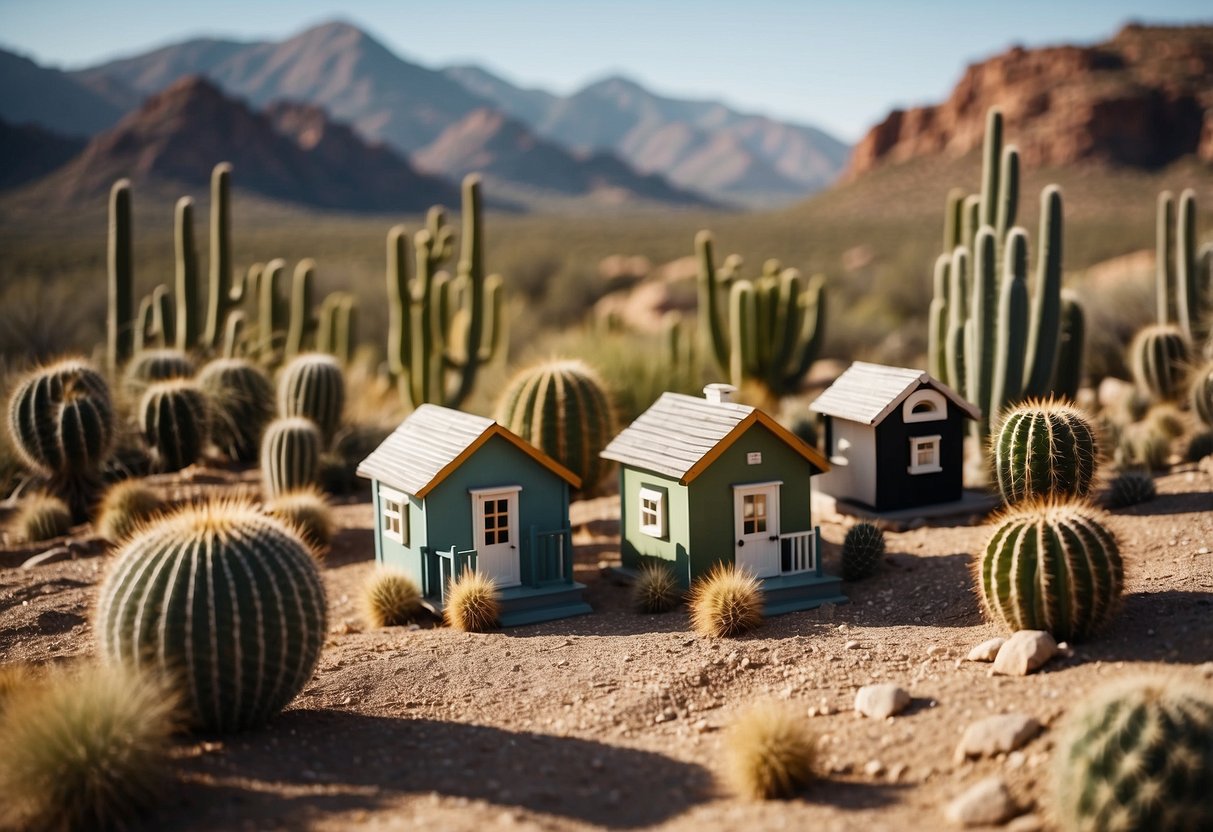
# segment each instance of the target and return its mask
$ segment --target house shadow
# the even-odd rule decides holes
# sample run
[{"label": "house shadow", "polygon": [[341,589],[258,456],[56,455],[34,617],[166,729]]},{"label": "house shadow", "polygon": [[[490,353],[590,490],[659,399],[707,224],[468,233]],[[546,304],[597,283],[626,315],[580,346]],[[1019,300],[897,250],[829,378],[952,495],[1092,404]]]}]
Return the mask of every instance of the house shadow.
[{"label": "house shadow", "polygon": [[[341,711],[300,709],[285,712],[264,730],[225,738],[221,753],[204,753],[181,761],[183,778],[175,805],[163,807],[146,828],[230,828],[263,819],[280,828],[303,828],[325,813],[371,811],[401,796],[434,794],[511,807],[611,829],[633,829],[662,823],[711,796],[712,781],[708,770],[656,753],[607,745],[593,741],[450,722],[365,715]],[[641,788],[645,799],[634,799]]]},{"label": "house shadow", "polygon": [[1124,508],[1109,510],[1115,516],[1151,516],[1202,513],[1213,511],[1213,491],[1165,494],[1158,494],[1153,500]]},{"label": "house shadow", "polygon": [[368,528],[343,528],[335,535],[330,547],[323,560],[323,568],[336,568],[359,562],[374,560],[375,556],[374,531]]},{"label": "house shadow", "polygon": [[[921,625],[943,627],[967,627],[979,624],[983,621],[972,574],[973,557],[966,553],[922,556],[903,552],[892,552],[887,554],[876,575],[862,580],[842,582],[842,590],[851,603],[837,607],[836,615],[841,620],[856,620],[867,626]],[[839,563],[826,561],[826,570],[839,569]]]}]

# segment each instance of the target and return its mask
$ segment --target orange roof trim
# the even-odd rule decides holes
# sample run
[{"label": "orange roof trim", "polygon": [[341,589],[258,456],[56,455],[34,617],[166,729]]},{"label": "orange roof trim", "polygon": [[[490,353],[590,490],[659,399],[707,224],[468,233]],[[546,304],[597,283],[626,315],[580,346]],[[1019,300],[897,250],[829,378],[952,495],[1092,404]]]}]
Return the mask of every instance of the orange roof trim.
[{"label": "orange roof trim", "polygon": [[829,472],[831,465],[824,456],[761,410],[755,409],[747,417],[740,422],[693,466],[687,472],[679,482],[683,485],[687,485],[709,467],[745,433],[755,424],[761,424],[822,473]]},{"label": "orange roof trim", "polygon": [[457,469],[493,436],[500,436],[544,467],[565,481],[573,488],[580,488],[582,479],[556,460],[499,424],[494,423],[454,459],[442,468],[415,496],[419,498],[423,498]]}]

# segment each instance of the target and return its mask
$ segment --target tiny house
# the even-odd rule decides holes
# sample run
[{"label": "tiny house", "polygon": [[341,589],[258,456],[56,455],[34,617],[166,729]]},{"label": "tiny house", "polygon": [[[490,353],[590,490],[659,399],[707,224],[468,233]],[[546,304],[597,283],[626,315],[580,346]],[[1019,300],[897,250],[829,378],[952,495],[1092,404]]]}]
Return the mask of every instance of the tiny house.
[{"label": "tiny house", "polygon": [[441,613],[450,580],[469,568],[492,578],[498,587],[502,626],[515,626],[591,612],[582,598],[583,585],[574,581],[569,506],[570,489],[581,485],[576,474],[493,420],[426,403],[418,408],[358,466],[357,474],[372,481],[376,562],[403,571],[417,583],[429,609]]},{"label": "tiny house", "polygon": [[832,469],[818,480],[819,491],[879,513],[958,501],[963,497],[963,482],[965,419],[978,419],[981,411],[924,371],[855,362],[809,406],[823,417],[822,443]]},{"label": "tiny house", "polygon": [[812,523],[810,508],[810,478],[830,468],[823,456],[760,410],[728,400],[735,388],[720,384],[705,387],[706,399],[667,392],[604,449],[602,457],[620,463],[621,571],[631,577],[648,561],[668,564],[684,589],[719,563],[734,564],[762,581],[767,615],[806,609],[828,602],[843,602],[839,579],[822,573],[820,531]]}]

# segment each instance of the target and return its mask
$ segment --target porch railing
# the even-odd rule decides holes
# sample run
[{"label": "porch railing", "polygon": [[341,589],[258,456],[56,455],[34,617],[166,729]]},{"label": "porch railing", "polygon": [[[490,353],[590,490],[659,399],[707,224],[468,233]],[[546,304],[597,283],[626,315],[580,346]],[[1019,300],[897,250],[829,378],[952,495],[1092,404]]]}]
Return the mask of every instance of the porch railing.
[{"label": "porch railing", "polygon": [[571,529],[567,528],[545,532],[539,532],[532,526],[529,541],[530,586],[539,587],[563,583],[571,583],[573,579],[573,549],[571,541]]},{"label": "porch railing", "polygon": [[795,574],[818,570],[818,541],[820,534],[820,526],[809,531],[780,534],[781,574]]},{"label": "porch railing", "polygon": [[445,605],[450,583],[468,569],[475,571],[477,564],[477,550],[458,551],[453,545],[448,551],[425,548],[423,583],[427,595],[438,595]]}]

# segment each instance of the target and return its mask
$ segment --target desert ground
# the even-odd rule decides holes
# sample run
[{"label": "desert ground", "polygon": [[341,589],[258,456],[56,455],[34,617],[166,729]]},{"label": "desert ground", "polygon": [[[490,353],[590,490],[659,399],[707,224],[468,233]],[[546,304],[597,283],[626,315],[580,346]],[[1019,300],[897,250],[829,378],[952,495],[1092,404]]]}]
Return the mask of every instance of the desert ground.
[{"label": "desert ground", "polygon": [[[741,639],[709,640],[692,634],[684,608],[660,616],[632,613],[626,592],[602,568],[618,560],[616,500],[610,496],[573,504],[578,577],[594,614],[477,636],[433,625],[368,630],[361,622],[357,598],[374,565],[370,505],[354,497],[336,507],[341,529],[323,565],[330,614],[329,634],[314,678],[286,711],[261,730],[223,738],[181,737],[174,752],[179,783],[146,824],[146,829],[348,829],[537,830],[928,829],[946,825],[943,806],[976,781],[996,773],[1004,778],[1021,812],[1010,829],[1049,829],[1049,771],[1058,723],[1077,700],[1111,680],[1144,672],[1173,674],[1213,686],[1213,473],[1191,466],[1160,478],[1156,500],[1109,515],[1127,565],[1124,607],[1109,629],[1027,677],[992,676],[989,665],[964,660],[969,648],[1004,631],[983,619],[970,575],[973,556],[984,544],[989,526],[933,525],[887,533],[888,555],[877,577],[844,586],[851,603],[773,618]],[[0,661],[61,662],[94,652],[90,613],[111,556],[100,542],[76,547],[73,558],[22,569],[28,549],[0,552]],[[802,715],[818,736],[820,779],[795,800],[758,803],[737,800],[719,785],[725,727],[739,710],[763,699],[778,700]],[[998,713],[1027,713],[1047,728],[1017,752],[961,762],[955,755],[961,732],[975,720]],[[880,722],[853,710],[856,689],[873,682],[896,682],[914,697],[906,712]],[[850,520],[820,511],[827,571],[836,569],[839,546]],[[176,489],[179,496],[234,486],[195,468]]]}]

